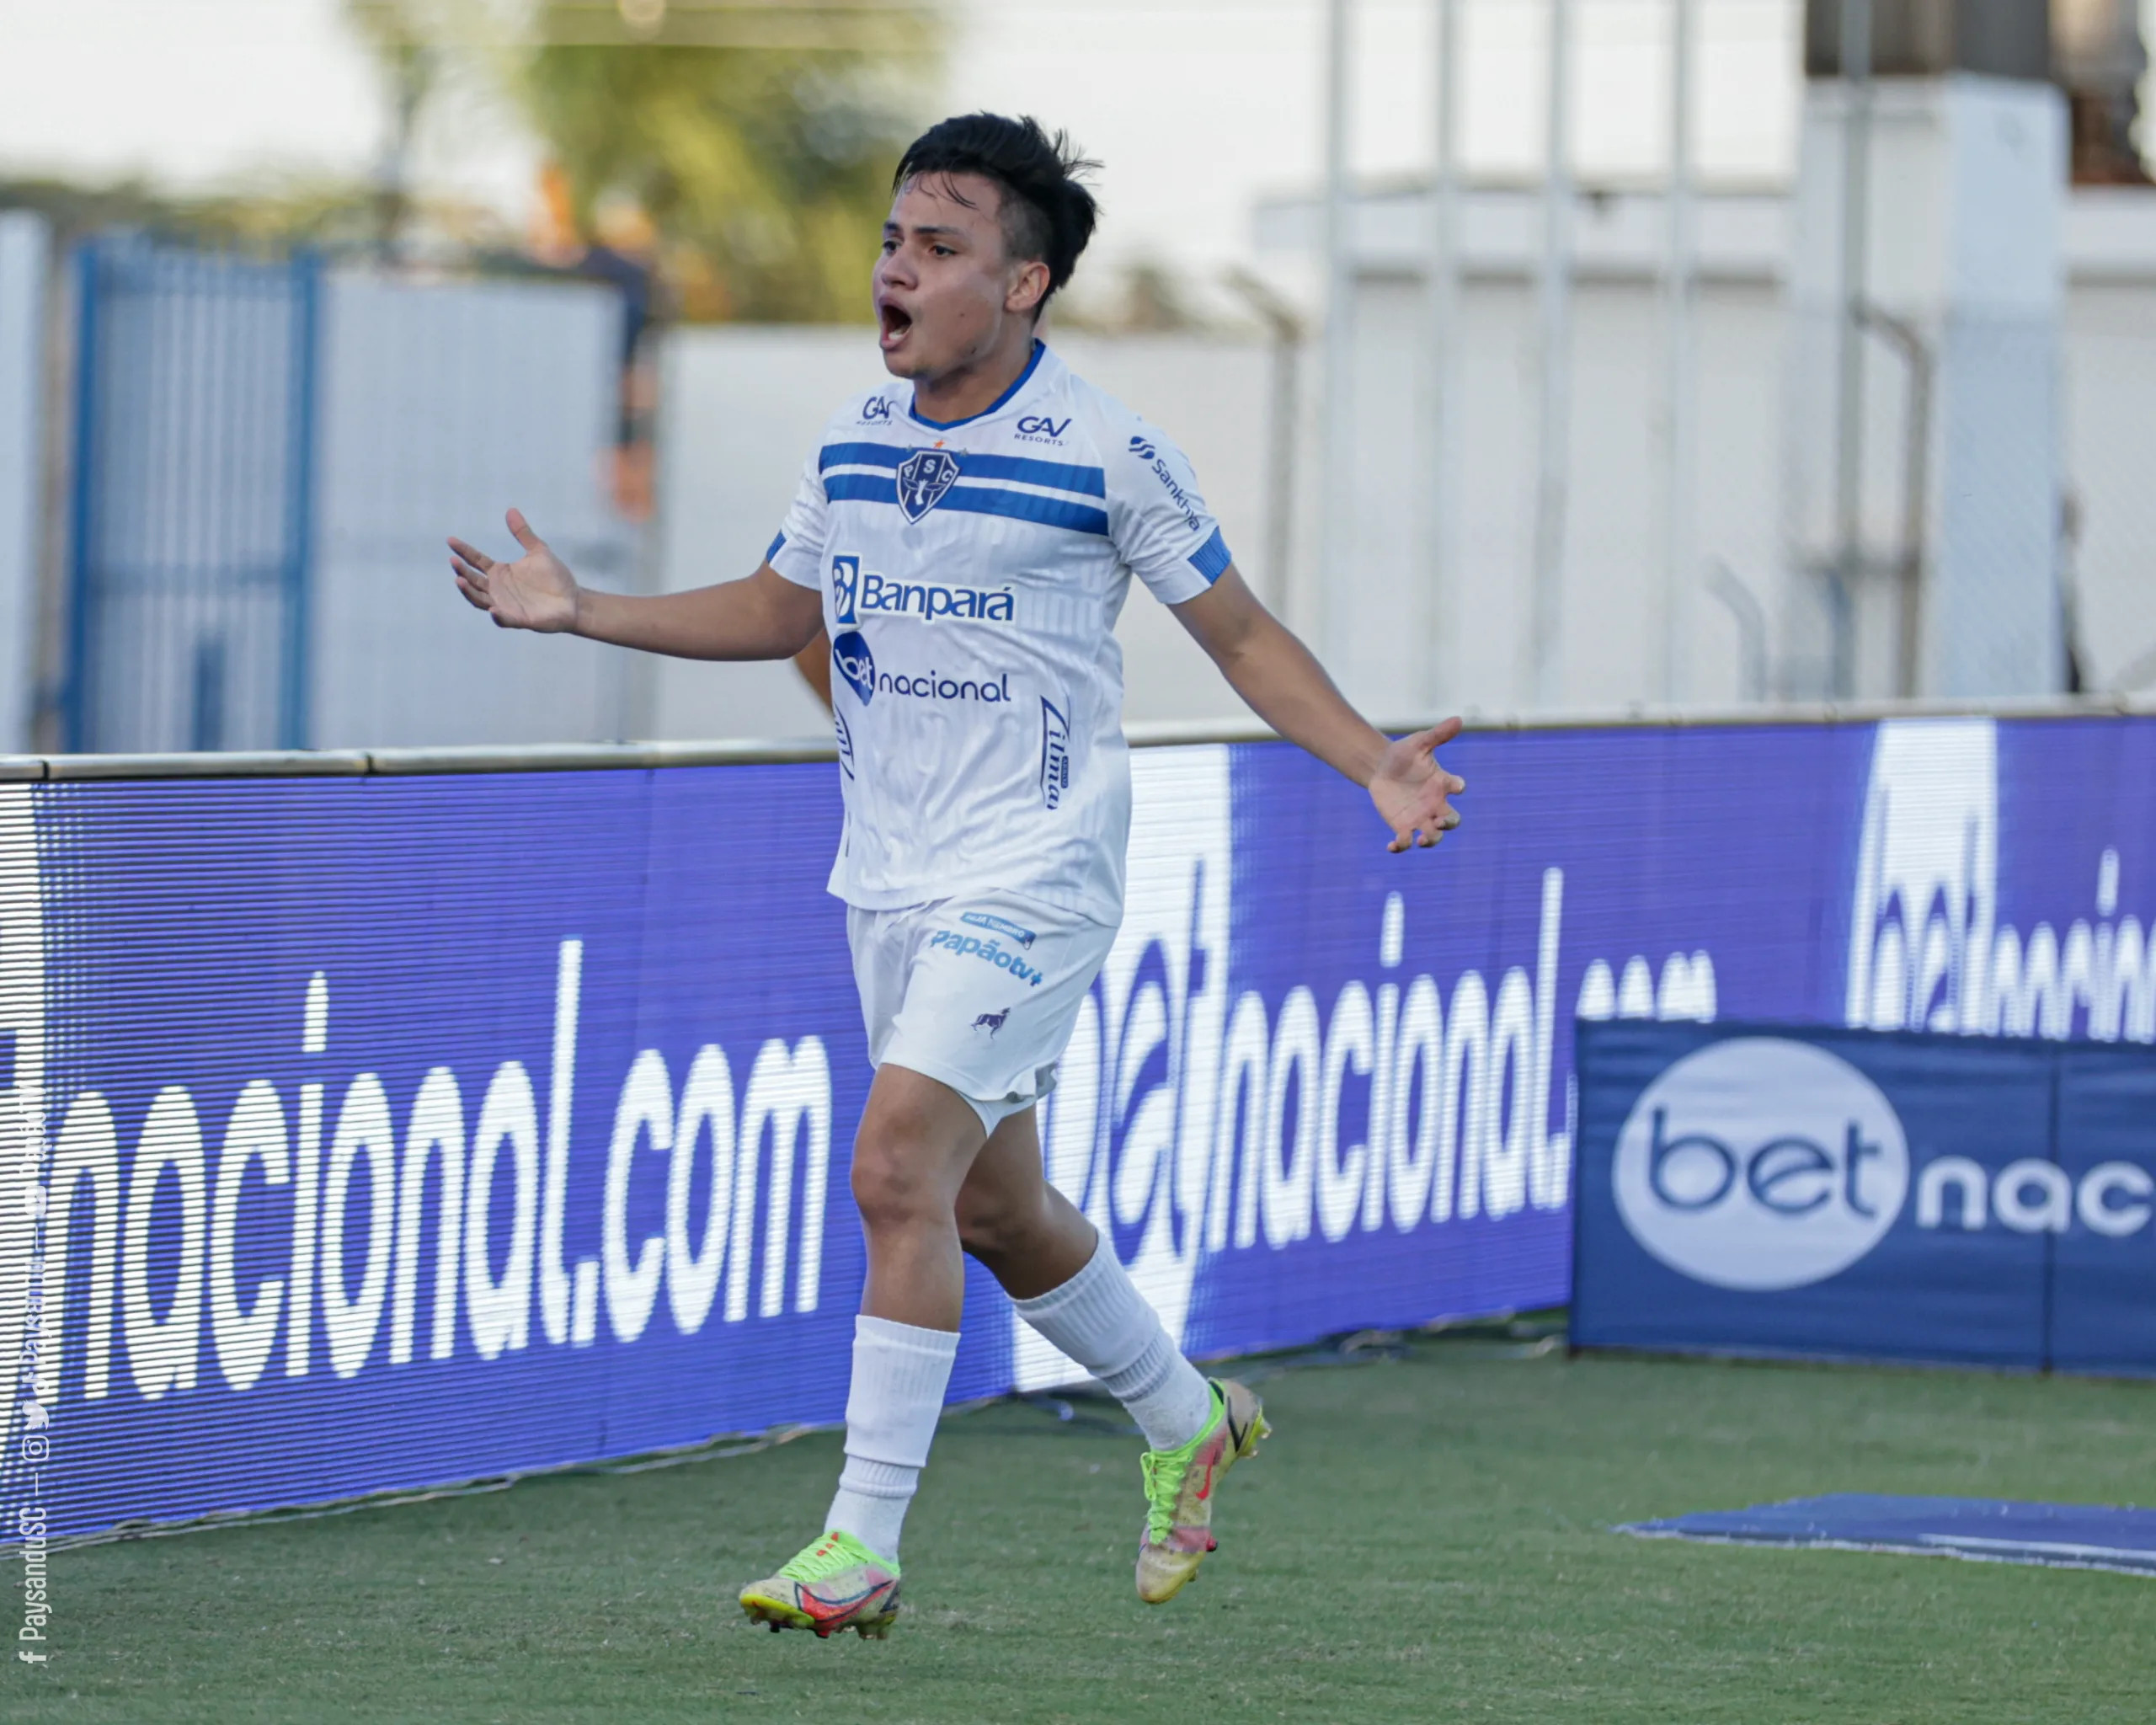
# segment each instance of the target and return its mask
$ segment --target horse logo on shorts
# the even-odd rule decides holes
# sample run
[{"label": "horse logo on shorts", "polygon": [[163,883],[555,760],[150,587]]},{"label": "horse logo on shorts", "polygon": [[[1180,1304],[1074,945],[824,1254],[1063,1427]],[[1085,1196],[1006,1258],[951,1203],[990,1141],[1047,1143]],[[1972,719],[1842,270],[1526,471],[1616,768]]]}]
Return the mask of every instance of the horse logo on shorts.
[{"label": "horse logo on shorts", "polygon": [[991,1040],[1008,1017],[1011,1009],[1007,1007],[1000,1012],[981,1014],[976,1017],[971,1028],[976,1030],[985,1028]]}]

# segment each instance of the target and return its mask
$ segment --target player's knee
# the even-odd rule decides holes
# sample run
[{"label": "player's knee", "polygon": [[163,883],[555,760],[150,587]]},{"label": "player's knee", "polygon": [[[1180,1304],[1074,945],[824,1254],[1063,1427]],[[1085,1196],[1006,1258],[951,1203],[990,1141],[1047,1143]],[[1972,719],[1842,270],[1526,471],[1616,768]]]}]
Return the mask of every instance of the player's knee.
[{"label": "player's knee", "polygon": [[900,1230],[941,1219],[947,1226],[950,1206],[934,1182],[926,1178],[894,1146],[863,1142],[857,1146],[851,1176],[851,1191],[864,1226],[872,1233]]}]

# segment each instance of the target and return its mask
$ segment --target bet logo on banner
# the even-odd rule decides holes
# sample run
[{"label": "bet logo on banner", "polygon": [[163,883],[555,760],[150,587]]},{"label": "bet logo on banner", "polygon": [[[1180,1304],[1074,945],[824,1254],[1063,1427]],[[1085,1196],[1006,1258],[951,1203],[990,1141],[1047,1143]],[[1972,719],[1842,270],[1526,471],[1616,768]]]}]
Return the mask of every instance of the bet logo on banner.
[{"label": "bet logo on banner", "polygon": [[1768,1036],[1721,1040],[1671,1065],[1638,1098],[1619,1136],[1613,1172],[1618,1210],[1636,1241],[1662,1263],[1700,1281],[1732,1290],[1769,1291],[1802,1287],[1841,1272],[1870,1252],[1899,1215],[1909,1184],[1909,1155],[1901,1121],[1881,1089],[1848,1061],[1816,1045]]}]

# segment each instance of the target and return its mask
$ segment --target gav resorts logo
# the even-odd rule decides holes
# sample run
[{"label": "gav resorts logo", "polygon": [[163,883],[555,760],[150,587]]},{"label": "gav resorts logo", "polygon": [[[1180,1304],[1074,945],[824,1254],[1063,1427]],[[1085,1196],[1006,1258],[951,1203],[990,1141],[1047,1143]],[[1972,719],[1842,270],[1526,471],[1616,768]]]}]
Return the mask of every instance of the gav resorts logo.
[{"label": "gav resorts logo", "polygon": [[1813,1044],[1758,1036],[1718,1042],[1684,1057],[1658,1076],[1636,1102],[1617,1140],[1614,1183],[1617,1207],[1632,1236],[1660,1262],[1697,1280],[1727,1289],[1765,1292],[1805,1286],[1841,1272],[1870,1252],[1900,1214],[1909,1183],[1909,1156],[1901,1121],[1881,1089],[1849,1062]]},{"label": "gav resorts logo", "polygon": [[876,683],[876,670],[873,655],[864,636],[857,630],[848,630],[835,637],[832,644],[833,665],[865,705],[872,700]]},{"label": "gav resorts logo", "polygon": [[1067,415],[1059,421],[1048,415],[1022,416],[1017,422],[1016,431],[1020,441],[1059,443],[1072,423],[1072,417]]},{"label": "gav resorts logo", "polygon": [[909,521],[918,522],[944,498],[960,475],[959,461],[952,452],[939,449],[926,449],[914,451],[898,467],[896,478],[898,501]]},{"label": "gav resorts logo", "polygon": [[869,398],[863,404],[861,414],[861,423],[889,422],[894,415],[893,402],[887,396],[877,395]]}]

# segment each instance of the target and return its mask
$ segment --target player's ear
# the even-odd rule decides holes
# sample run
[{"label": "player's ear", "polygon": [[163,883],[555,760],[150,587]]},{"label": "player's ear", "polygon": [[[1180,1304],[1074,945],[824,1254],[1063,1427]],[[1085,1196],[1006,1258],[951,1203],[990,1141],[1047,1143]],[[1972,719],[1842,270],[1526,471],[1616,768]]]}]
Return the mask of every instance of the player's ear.
[{"label": "player's ear", "polygon": [[1011,286],[1006,295],[1006,310],[1015,313],[1038,310],[1048,294],[1050,273],[1046,264],[1039,260],[1027,260],[1017,264]]}]

